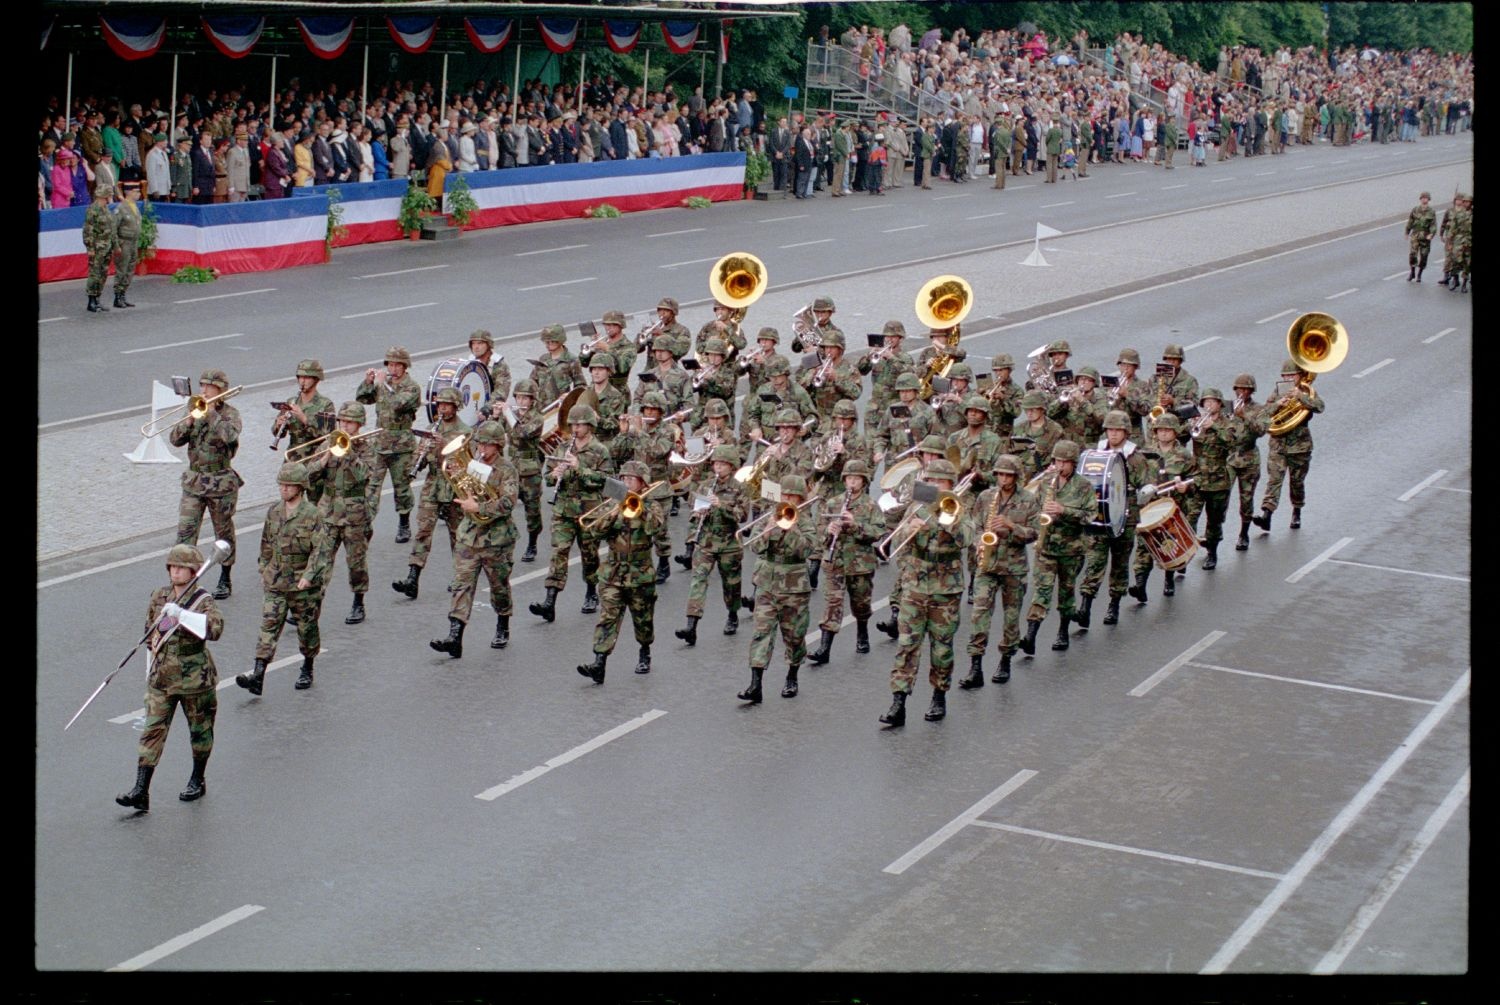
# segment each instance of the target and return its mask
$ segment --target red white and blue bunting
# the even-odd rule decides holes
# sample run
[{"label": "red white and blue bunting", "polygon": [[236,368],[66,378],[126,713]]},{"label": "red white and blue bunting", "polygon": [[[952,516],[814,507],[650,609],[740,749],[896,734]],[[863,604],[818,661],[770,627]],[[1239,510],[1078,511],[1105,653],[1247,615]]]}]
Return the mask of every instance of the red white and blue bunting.
[{"label": "red white and blue bunting", "polygon": [[700,26],[697,22],[673,21],[663,21],[662,26],[662,32],[668,48],[673,54],[685,54],[691,52],[698,38]]},{"label": "red white and blue bunting", "polygon": [[353,17],[324,16],[298,17],[297,23],[305,44],[313,53],[321,58],[330,60],[341,56],[351,41],[354,22]]},{"label": "red white and blue bunting", "polygon": [[437,23],[437,17],[388,17],[387,22],[392,37],[399,46],[408,53],[417,54],[425,52],[431,45],[435,38]]},{"label": "red white and blue bunting", "polygon": [[237,59],[248,55],[259,40],[265,26],[265,18],[249,16],[219,16],[201,18],[202,26],[205,34],[218,51],[227,57]]},{"label": "red white and blue bunting", "polygon": [[727,20],[721,23],[721,27],[718,51],[718,62],[722,65],[728,63],[729,53],[729,26],[730,22]]},{"label": "red white and blue bunting", "polygon": [[611,50],[616,53],[628,53],[635,48],[639,40],[642,28],[642,22],[630,22],[610,20],[606,19],[603,23],[606,40]]},{"label": "red white and blue bunting", "polygon": [[137,60],[152,56],[160,47],[165,37],[165,18],[126,16],[101,16],[100,21],[103,35],[110,48],[122,59]]},{"label": "red white and blue bunting", "polygon": [[575,44],[580,23],[580,19],[550,18],[542,18],[537,19],[540,32],[547,47],[551,52],[559,54],[569,52]]},{"label": "red white and blue bunting", "polygon": [[511,37],[515,21],[511,19],[476,17],[464,17],[465,31],[473,45],[482,53],[491,54],[498,52],[507,44]]}]

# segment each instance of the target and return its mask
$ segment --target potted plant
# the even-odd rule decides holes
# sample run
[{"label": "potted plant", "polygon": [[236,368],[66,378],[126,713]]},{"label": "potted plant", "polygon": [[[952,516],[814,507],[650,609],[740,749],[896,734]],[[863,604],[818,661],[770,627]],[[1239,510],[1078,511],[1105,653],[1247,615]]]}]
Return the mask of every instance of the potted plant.
[{"label": "potted plant", "polygon": [[758,187],[771,173],[771,165],[768,157],[761,153],[752,151],[747,153],[746,158],[744,181],[746,199],[757,198],[765,201],[769,196],[757,191]]},{"label": "potted plant", "polygon": [[468,227],[479,208],[466,181],[460,174],[451,179],[446,194],[446,199],[448,206],[448,215],[452,223],[462,229]]},{"label": "potted plant", "polygon": [[419,239],[423,216],[436,208],[436,201],[421,187],[413,182],[403,196],[397,218],[398,227],[413,240]]},{"label": "potted plant", "polygon": [[152,202],[144,202],[141,213],[141,226],[138,242],[138,251],[136,263],[136,273],[143,276],[147,273],[146,263],[156,256],[158,233],[157,221]]},{"label": "potted plant", "polygon": [[331,261],[332,249],[335,243],[348,235],[348,229],[342,224],[343,214],[343,209],[340,190],[336,187],[330,187],[326,193],[328,201],[327,220],[325,235],[325,259]]}]

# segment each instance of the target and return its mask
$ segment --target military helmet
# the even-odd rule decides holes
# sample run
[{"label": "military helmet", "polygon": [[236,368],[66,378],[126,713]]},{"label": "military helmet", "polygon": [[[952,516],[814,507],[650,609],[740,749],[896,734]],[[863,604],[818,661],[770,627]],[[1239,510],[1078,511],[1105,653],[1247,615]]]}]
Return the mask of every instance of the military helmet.
[{"label": "military helmet", "polygon": [[730,444],[725,444],[714,447],[710,458],[712,462],[726,462],[732,465],[738,466],[740,461],[740,455],[737,447]]},{"label": "military helmet", "polygon": [[907,372],[898,375],[894,384],[894,389],[899,392],[905,390],[917,391],[920,390],[920,382],[914,373]]},{"label": "military helmet", "polygon": [[815,298],[812,305],[813,311],[833,311],[836,309],[833,301],[831,297],[824,295]]},{"label": "military helmet", "polygon": [[871,473],[870,466],[865,460],[856,457],[847,461],[844,465],[842,471],[843,475],[858,475],[864,477],[868,483]]},{"label": "military helmet", "polygon": [[1186,358],[1183,348],[1177,344],[1167,344],[1163,350],[1162,356],[1163,360],[1174,359],[1182,360]]},{"label": "military helmet", "polygon": [[660,391],[651,391],[643,395],[641,408],[655,408],[665,414],[668,409],[668,405],[666,395]]},{"label": "military helmet", "polygon": [[468,342],[481,341],[493,348],[495,341],[493,336],[489,331],[480,329],[473,332],[468,338]]},{"label": "military helmet", "polygon": [[981,395],[971,394],[963,401],[963,408],[965,411],[972,410],[977,410],[981,411],[987,415],[991,414],[991,407],[988,399]]},{"label": "military helmet", "polygon": [[1180,432],[1180,424],[1176,416],[1169,413],[1166,413],[1152,420],[1151,425],[1152,430],[1163,429],[1169,429],[1175,432]]},{"label": "military helmet", "polygon": [[609,310],[604,313],[601,320],[603,324],[614,324],[624,326],[626,322],[624,313],[618,310]]},{"label": "military helmet", "polygon": [[1255,379],[1250,373],[1241,373],[1235,377],[1232,386],[1235,389],[1247,389],[1252,391],[1256,390],[1257,386]]},{"label": "military helmet", "polygon": [[1216,388],[1209,387],[1203,390],[1200,394],[1198,399],[1200,404],[1205,400],[1211,398],[1218,400],[1222,405],[1223,399],[1222,393]]},{"label": "military helmet", "polygon": [[353,421],[363,425],[367,419],[367,415],[364,405],[356,401],[349,401],[342,404],[337,414],[337,418],[341,420]]},{"label": "military helmet", "polygon": [[616,362],[614,355],[608,351],[602,350],[592,353],[588,366],[590,369],[601,367],[613,372]]},{"label": "military helmet", "polygon": [[1040,408],[1045,409],[1047,406],[1047,399],[1045,394],[1038,390],[1033,390],[1025,393],[1022,398],[1020,404],[1023,409]]},{"label": "military helmet", "polygon": [[649,481],[650,477],[650,471],[649,467],[645,462],[638,460],[631,460],[624,463],[620,469],[621,476],[632,476],[637,477],[645,481]]},{"label": "military helmet", "polygon": [[598,415],[592,407],[579,404],[569,410],[567,421],[569,425],[578,424],[585,424],[595,428],[598,423]]},{"label": "military helmet", "polygon": [[553,323],[546,326],[542,329],[539,336],[540,340],[549,343],[566,343],[566,333],[564,327],[560,324]]},{"label": "military helmet", "polygon": [[687,354],[690,348],[690,341],[686,335],[674,337],[658,337],[656,344],[666,348],[676,359],[680,359]]},{"label": "military helmet", "polygon": [[794,494],[804,498],[808,495],[806,480],[801,475],[790,474],[783,477],[780,482],[780,487],[782,494]]},{"label": "military helmet", "polygon": [[834,418],[857,418],[858,414],[856,406],[852,400],[846,399],[841,399],[835,403],[832,414]]},{"label": "military helmet", "polygon": [[434,403],[439,404],[447,403],[458,407],[463,405],[463,398],[456,389],[449,387],[439,390],[433,399]]},{"label": "military helmet", "polygon": [[790,365],[788,360],[782,356],[775,356],[768,361],[765,371],[767,377],[782,375],[790,374]]},{"label": "military helmet", "polygon": [[774,343],[779,345],[779,333],[775,327],[766,326],[761,328],[756,336],[757,340],[768,339]]},{"label": "military helmet", "polygon": [[409,367],[411,363],[411,356],[408,350],[401,346],[397,345],[389,348],[385,354],[384,359],[385,364],[394,362],[403,364]]},{"label": "military helmet", "polygon": [[1064,439],[1058,441],[1052,449],[1051,456],[1053,460],[1077,461],[1080,455],[1080,449],[1078,444],[1071,440]]},{"label": "military helmet", "polygon": [[1100,376],[1098,371],[1095,367],[1089,366],[1084,366],[1075,374],[1079,378],[1089,378],[1093,380],[1097,386],[1099,382]]},{"label": "military helmet", "polygon": [[1120,351],[1117,360],[1117,365],[1122,364],[1136,365],[1138,368],[1140,364],[1140,356],[1137,350],[1130,348],[1125,348]]},{"label": "military helmet", "polygon": [[826,347],[836,347],[842,349],[846,349],[846,342],[842,333],[837,331],[830,331],[822,336],[822,345]]},{"label": "military helmet", "polygon": [[525,378],[516,383],[513,389],[513,393],[517,395],[527,395],[536,398],[538,389],[535,381],[529,378]]},{"label": "military helmet", "polygon": [[931,434],[924,438],[919,445],[919,452],[946,455],[947,447],[946,441],[941,435],[935,434]]},{"label": "military helmet", "polygon": [[1130,430],[1131,426],[1128,413],[1121,410],[1112,410],[1106,413],[1102,426],[1104,430],[1113,429]]},{"label": "military helmet", "polygon": [[199,549],[190,544],[176,544],[168,552],[165,563],[168,567],[175,566],[190,568],[195,570],[204,563],[204,558]]},{"label": "military helmet", "polygon": [[298,377],[311,377],[320,380],[324,379],[324,370],[320,362],[315,359],[304,359],[298,363],[295,374]]},{"label": "military helmet", "polygon": [[702,352],[711,353],[723,356],[728,354],[728,345],[723,338],[716,337],[710,337],[705,341]]},{"label": "military helmet", "polygon": [[1419,194],[1419,199],[1426,199],[1430,200],[1431,197],[1430,192],[1424,191]]},{"label": "military helmet", "polygon": [[885,323],[882,329],[882,336],[895,336],[901,338],[906,337],[906,332],[903,323],[898,320],[892,320]]},{"label": "military helmet", "polygon": [[705,414],[706,418],[721,417],[729,418],[731,413],[727,403],[723,400],[718,398],[712,398],[705,407]]},{"label": "military helmet", "polygon": [[1008,472],[1020,478],[1024,473],[1024,469],[1018,457],[1013,454],[1006,453],[998,455],[992,468],[996,472]]},{"label": "military helmet", "polygon": [[791,426],[800,427],[803,421],[798,411],[792,408],[784,408],[776,413],[773,423],[776,427]]},{"label": "military helmet", "polygon": [[472,442],[479,444],[487,444],[504,445],[506,438],[506,430],[502,424],[493,420],[489,420],[480,424],[471,435]]},{"label": "military helmet", "polygon": [[953,464],[945,458],[941,458],[928,463],[922,476],[928,480],[939,479],[956,480],[957,472]]},{"label": "military helmet", "polygon": [[1007,353],[1003,353],[992,357],[991,362],[992,370],[1009,369],[1014,369],[1015,365],[1012,355]]},{"label": "military helmet", "polygon": [[1071,349],[1067,340],[1063,339],[1058,339],[1048,344],[1045,352],[1049,355],[1061,352],[1071,354]]},{"label": "military helmet", "polygon": [[950,367],[947,375],[949,379],[962,379],[973,380],[973,372],[971,367],[967,363],[961,362],[954,362]]},{"label": "military helmet", "polygon": [[204,370],[200,375],[199,382],[200,386],[206,384],[212,384],[219,387],[227,389],[230,385],[226,374],[222,369],[212,368]]},{"label": "military helmet", "polygon": [[657,309],[667,309],[675,313],[679,311],[679,305],[677,299],[670,297],[663,297],[657,305]]},{"label": "military helmet", "polygon": [[1283,363],[1280,372],[1284,375],[1289,375],[1298,373],[1300,368],[1296,361],[1288,356]]},{"label": "military helmet", "polygon": [[283,465],[278,473],[277,480],[279,484],[289,484],[302,486],[305,490],[308,486],[308,474],[305,466],[300,462],[292,462]]}]

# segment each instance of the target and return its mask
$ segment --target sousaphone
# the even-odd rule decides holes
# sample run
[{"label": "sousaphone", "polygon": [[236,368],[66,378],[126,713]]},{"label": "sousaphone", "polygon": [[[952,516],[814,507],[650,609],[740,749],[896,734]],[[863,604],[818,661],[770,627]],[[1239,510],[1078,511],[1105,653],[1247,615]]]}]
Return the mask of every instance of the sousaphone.
[{"label": "sousaphone", "polygon": [[[1297,387],[1305,393],[1310,387],[1317,374],[1330,372],[1343,363],[1349,349],[1348,331],[1331,315],[1311,311],[1296,318],[1289,328],[1286,337],[1287,354],[1307,376],[1297,380]],[[1310,417],[1310,410],[1292,399],[1281,404],[1270,419],[1269,433],[1280,437],[1301,425]]]}]

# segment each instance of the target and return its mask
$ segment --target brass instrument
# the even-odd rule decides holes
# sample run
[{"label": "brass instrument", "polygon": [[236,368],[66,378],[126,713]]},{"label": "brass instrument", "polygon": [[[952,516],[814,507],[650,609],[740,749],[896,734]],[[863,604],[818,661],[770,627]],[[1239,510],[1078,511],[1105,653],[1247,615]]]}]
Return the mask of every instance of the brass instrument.
[{"label": "brass instrument", "polygon": [[980,536],[976,559],[975,568],[983,570],[988,560],[989,556],[998,545],[1000,540],[998,534],[989,528],[989,524],[994,520],[998,513],[998,508],[1001,497],[1001,491],[996,487],[990,508],[985,517],[984,528]]},{"label": "brass instrument", "polygon": [[461,434],[446,444],[441,451],[442,458],[441,467],[442,474],[447,478],[457,495],[480,502],[493,502],[499,498],[498,490],[489,485],[486,478],[470,470],[471,464],[478,463],[468,445],[468,434]]},{"label": "brass instrument", "polygon": [[413,476],[421,471],[434,444],[440,438],[435,431],[412,429],[411,431],[420,442],[414,454],[410,470]]},{"label": "brass instrument", "polygon": [[1031,360],[1027,366],[1027,390],[1039,390],[1049,394],[1056,392],[1057,386],[1051,370],[1050,362],[1039,355]]},{"label": "brass instrument", "polygon": [[[1298,378],[1297,389],[1304,394],[1308,392],[1317,374],[1330,372],[1342,363],[1349,349],[1349,335],[1343,325],[1330,315],[1311,311],[1296,318],[1288,330],[1286,340],[1288,355],[1307,376]],[[1288,395],[1280,401],[1270,418],[1268,430],[1272,436],[1282,436],[1304,423],[1312,412]]]},{"label": "brass instrument", "polygon": [[763,438],[755,436],[755,441],[759,443],[764,447],[759,456],[754,462],[743,465],[735,472],[734,477],[736,481],[743,485],[753,498],[759,498],[764,468],[773,455],[774,446]]},{"label": "brass instrument", "polygon": [[568,430],[568,415],[576,404],[585,404],[597,410],[598,406],[597,394],[590,388],[573,388],[544,408],[538,442],[544,453],[553,449],[561,443]]},{"label": "brass instrument", "polygon": [[1003,382],[998,379],[992,379],[990,386],[982,392],[985,398],[993,405],[1003,404],[1009,395],[1011,382],[1008,380]]},{"label": "brass instrument", "polygon": [[900,349],[899,345],[885,346],[872,350],[867,357],[867,362],[872,366],[893,357]]},{"label": "brass instrument", "polygon": [[[211,397],[205,397],[199,394],[189,395],[188,400],[142,426],[140,435],[148,439],[159,434],[185,418],[201,419],[207,415],[210,408],[222,401],[239,394],[243,389],[243,384]],[[178,412],[186,410],[186,414],[173,418]]]},{"label": "brass instrument", "polygon": [[748,373],[752,366],[758,365],[766,361],[773,351],[774,347],[759,347],[739,357],[735,364],[737,372],[742,375]]},{"label": "brass instrument", "polygon": [[737,539],[754,526],[764,521],[766,526],[741,542],[745,545],[750,545],[770,532],[773,527],[784,531],[792,528],[796,523],[800,512],[821,500],[822,496],[815,496],[795,505],[783,502],[745,524],[735,532]]},{"label": "brass instrument", "polygon": [[[611,496],[579,517],[580,526],[585,530],[593,531],[619,516],[627,520],[635,520],[639,518],[646,502],[658,488],[667,484],[666,479],[651,483],[639,494],[623,489],[623,484],[614,479],[607,479],[606,490]],[[618,492],[620,497],[613,498]]]},{"label": "brass instrument", "polygon": [[844,438],[842,429],[836,429],[813,450],[813,467],[815,471],[824,472],[830,469],[839,453],[843,452]]},{"label": "brass instrument", "polygon": [[[577,437],[573,436],[570,440],[568,447],[564,454],[558,458],[546,457],[545,460],[551,460],[564,461],[576,454]],[[549,501],[550,504],[555,504],[560,494],[562,480],[561,476],[556,476],[556,486],[553,495]]]},{"label": "brass instrument", "polygon": [[934,331],[946,331],[947,343],[950,347],[958,345],[961,331],[961,322],[972,309],[974,300],[973,289],[967,281],[955,275],[943,275],[930,280],[921,287],[915,300],[915,312],[920,321]]},{"label": "brass instrument", "polygon": [[842,531],[842,518],[849,513],[849,505],[854,495],[853,491],[846,491],[840,511],[838,515],[839,525],[829,534],[829,544],[825,560],[832,562],[837,544]]},{"label": "brass instrument", "polygon": [[811,382],[812,389],[821,389],[824,385],[834,365],[834,360],[831,356],[827,356],[823,361],[815,372]]},{"label": "brass instrument", "polygon": [[709,279],[710,292],[715,301],[731,309],[730,322],[736,324],[742,322],[749,306],[762,297],[767,289],[768,274],[763,262],[755,256],[746,252],[734,252],[721,257],[711,269]]},{"label": "brass instrument", "polygon": [[919,398],[926,401],[932,398],[933,392],[932,382],[936,378],[945,378],[957,360],[943,352],[939,351],[933,355],[928,364],[926,371],[920,379],[919,392]]},{"label": "brass instrument", "polygon": [[638,348],[643,347],[650,348],[655,338],[665,328],[665,322],[658,317],[655,322],[642,328],[635,336],[635,343]]},{"label": "brass instrument", "polygon": [[[317,459],[325,454],[329,454],[336,458],[342,458],[351,450],[354,443],[365,439],[383,431],[377,428],[352,436],[341,430],[337,430],[324,436],[289,449],[286,454],[286,463],[300,462],[307,463]],[[329,441],[329,446],[311,453],[313,448],[325,441]]]},{"label": "brass instrument", "polygon": [[1205,412],[1193,421],[1189,429],[1189,434],[1190,438],[1196,440],[1211,422],[1213,418],[1212,414]]},{"label": "brass instrument", "polygon": [[698,392],[705,383],[716,374],[717,370],[721,368],[723,363],[711,366],[702,367],[693,379],[691,383],[691,387],[694,392]]},{"label": "brass instrument", "polygon": [[792,324],[794,335],[791,344],[791,350],[795,353],[802,353],[805,348],[812,349],[821,348],[821,334],[818,330],[812,311],[812,304],[809,303],[793,315]]},{"label": "brass instrument", "polygon": [[1242,416],[1246,407],[1250,402],[1250,392],[1245,389],[1238,389],[1235,393],[1235,398],[1232,408],[1233,414],[1237,417]]},{"label": "brass instrument", "polygon": [[1108,410],[1118,410],[1121,398],[1127,391],[1127,383],[1123,377],[1119,375],[1119,381],[1114,389],[1110,394],[1108,400]]}]

